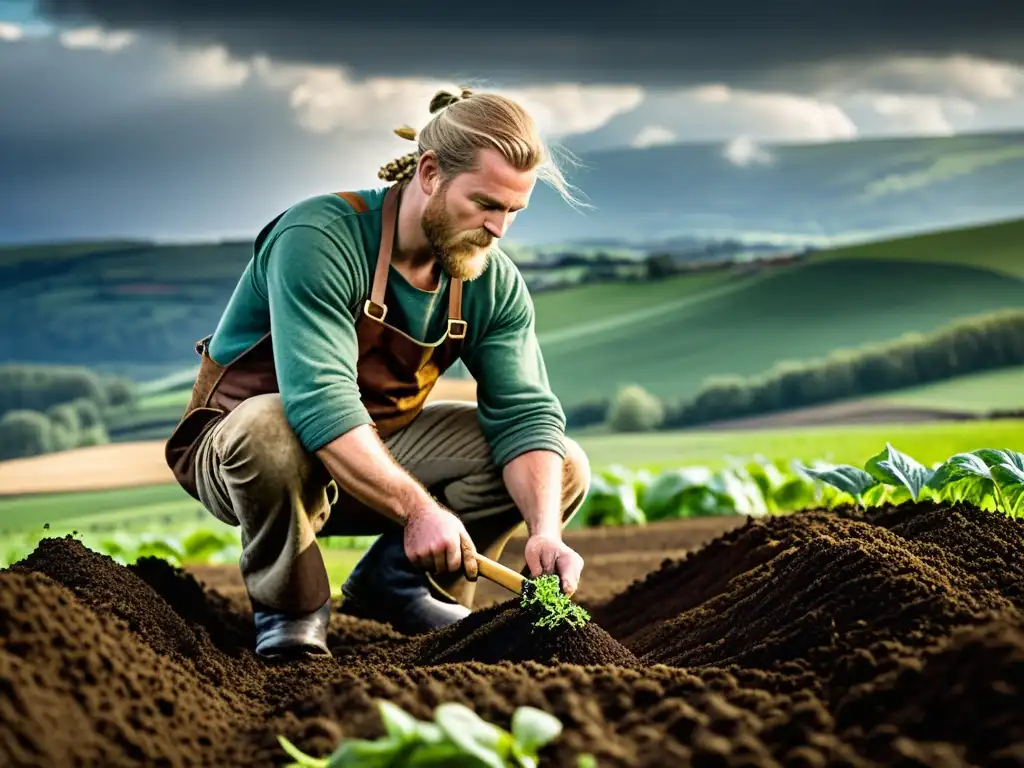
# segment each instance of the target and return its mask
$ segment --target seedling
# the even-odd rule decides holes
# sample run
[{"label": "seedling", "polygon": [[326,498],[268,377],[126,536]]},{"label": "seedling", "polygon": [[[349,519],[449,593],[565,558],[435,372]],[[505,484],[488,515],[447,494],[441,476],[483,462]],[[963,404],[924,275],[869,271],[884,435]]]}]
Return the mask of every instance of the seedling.
[{"label": "seedling", "polygon": [[850,495],[860,504],[869,506],[883,501],[890,490],[917,501],[926,498],[950,502],[967,502],[981,507],[991,501],[997,509],[1011,518],[1024,514],[1024,454],[1010,450],[985,448],[957,454],[931,468],[926,467],[909,456],[900,452],[887,443],[885,448],[866,462],[863,469],[849,465],[833,465],[801,468],[807,475]]},{"label": "seedling", "polygon": [[436,708],[434,722],[419,721],[391,702],[380,700],[377,705],[387,734],[378,740],[346,739],[327,758],[315,758],[303,753],[284,737],[278,736],[279,743],[294,760],[288,767],[305,766],[312,768],[342,768],[362,766],[416,766],[420,768],[452,766],[478,766],[482,768],[537,768],[539,750],[562,733],[562,723],[552,715],[537,708],[522,705],[513,712],[510,732],[486,721],[469,708],[457,702],[443,703]]},{"label": "seedling", "polygon": [[588,612],[561,591],[560,577],[556,575],[544,575],[526,582],[522,591],[521,604],[524,608],[536,606],[544,611],[535,624],[536,626],[553,628],[565,623],[578,629],[586,624],[591,618]]}]

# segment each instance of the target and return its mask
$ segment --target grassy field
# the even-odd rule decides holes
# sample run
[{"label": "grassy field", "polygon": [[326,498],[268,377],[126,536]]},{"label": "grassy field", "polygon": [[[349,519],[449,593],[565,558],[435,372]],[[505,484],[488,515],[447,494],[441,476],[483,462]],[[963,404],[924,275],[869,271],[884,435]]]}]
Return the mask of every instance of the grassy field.
[{"label": "grassy field", "polygon": [[816,262],[855,259],[874,259],[907,261],[923,267],[929,264],[971,265],[1018,278],[1024,277],[1024,221],[1011,221],[1005,223],[943,231],[824,251],[813,257]]},{"label": "grassy field", "polygon": [[877,396],[871,399],[883,402],[929,408],[943,408],[980,413],[996,410],[1011,410],[1024,409],[1024,367],[1016,367],[966,376]]},{"label": "grassy field", "polygon": [[[882,448],[887,440],[925,463],[944,459],[954,453],[981,447],[998,447],[1024,451],[1024,421],[1013,420],[980,421],[935,424],[877,425],[746,431],[686,431],[645,434],[603,434],[597,429],[573,434],[587,452],[593,468],[598,471],[614,465],[655,470],[694,463],[715,468],[725,466],[731,457],[747,458],[758,455],[783,462],[796,458],[809,462],[818,459],[842,462],[862,462]],[[92,492],[36,494],[0,499],[0,531],[40,529],[44,523],[65,528],[76,525],[88,526],[91,521],[104,525],[121,514],[127,521],[141,522],[147,513],[162,520],[176,514],[191,525],[200,509],[199,504],[174,484]]]},{"label": "grassy field", "polygon": [[[604,319],[562,327],[542,341],[550,379],[560,398],[569,406],[594,397],[613,395],[622,384],[638,383],[656,395],[673,398],[690,397],[709,376],[721,374],[755,375],[783,360],[805,360],[826,355],[832,351],[892,339],[910,331],[929,332],[960,317],[1007,307],[1024,307],[1024,283],[985,269],[959,264],[918,264],[878,258],[869,260],[830,260],[802,265],[734,283],[720,284],[681,298],[646,302],[638,315],[610,314]],[[621,287],[622,291],[634,291],[642,297],[644,287]]]},{"label": "grassy field", "polygon": [[153,510],[155,515],[174,514],[191,519],[193,511],[201,505],[176,485],[162,484],[151,486],[71,493],[35,494],[5,498],[0,497],[0,531],[10,531],[28,528],[40,528],[48,522],[52,527],[75,525],[81,520],[101,515],[115,514],[136,516],[142,511]]},{"label": "grassy field", "polygon": [[884,447],[886,441],[926,463],[944,460],[954,453],[985,447],[996,447],[1024,451],[1024,420],[977,421],[968,422],[932,423],[898,425],[894,424],[748,431],[686,431],[645,434],[602,434],[595,430],[578,438],[596,469],[618,464],[631,469],[649,468],[653,471],[689,464],[718,468],[726,466],[730,457],[747,458],[758,454],[774,461],[787,462],[795,458],[808,462],[818,459],[840,463],[861,463]]}]

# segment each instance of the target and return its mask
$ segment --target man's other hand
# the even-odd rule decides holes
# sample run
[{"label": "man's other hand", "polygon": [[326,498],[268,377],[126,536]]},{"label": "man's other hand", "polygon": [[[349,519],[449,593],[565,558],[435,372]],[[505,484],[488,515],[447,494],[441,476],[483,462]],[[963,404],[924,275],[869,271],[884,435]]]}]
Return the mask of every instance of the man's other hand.
[{"label": "man's other hand", "polygon": [[562,591],[568,596],[573,595],[577,589],[584,562],[582,557],[559,538],[539,534],[529,537],[525,549],[525,559],[532,577],[557,574],[560,576]]},{"label": "man's other hand", "polygon": [[434,503],[422,508],[408,516],[404,532],[404,546],[406,555],[411,562],[427,571],[438,575],[463,569],[468,580],[476,580],[478,573],[475,547],[462,522],[457,516]]}]

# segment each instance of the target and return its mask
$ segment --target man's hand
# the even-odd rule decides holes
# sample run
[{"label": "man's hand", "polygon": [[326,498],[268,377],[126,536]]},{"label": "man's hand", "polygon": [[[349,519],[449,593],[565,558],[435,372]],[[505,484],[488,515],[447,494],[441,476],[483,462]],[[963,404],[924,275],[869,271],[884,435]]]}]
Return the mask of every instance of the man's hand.
[{"label": "man's hand", "polygon": [[475,580],[478,574],[475,547],[460,519],[439,505],[420,483],[396,462],[370,425],[362,425],[351,430],[318,451],[317,455],[341,488],[359,501],[404,527],[404,552],[412,563],[436,574],[464,570],[468,579]]},{"label": "man's hand", "polygon": [[568,596],[573,595],[577,589],[584,562],[583,558],[560,539],[556,537],[538,534],[530,536],[525,546],[525,559],[532,577],[556,574],[560,575],[562,592]]},{"label": "man's hand", "polygon": [[478,571],[475,547],[460,519],[434,502],[408,515],[406,520],[404,532],[404,546],[406,555],[413,564],[435,574],[465,570],[466,577],[472,581],[477,579]]}]

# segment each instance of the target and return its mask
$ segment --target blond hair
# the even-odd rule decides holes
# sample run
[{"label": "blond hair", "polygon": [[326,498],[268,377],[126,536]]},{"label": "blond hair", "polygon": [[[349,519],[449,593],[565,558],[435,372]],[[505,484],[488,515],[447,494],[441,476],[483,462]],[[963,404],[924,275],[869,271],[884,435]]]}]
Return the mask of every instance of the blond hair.
[{"label": "blond hair", "polygon": [[421,154],[431,150],[435,153],[442,176],[449,180],[460,173],[475,170],[478,150],[495,149],[518,171],[537,171],[538,178],[548,183],[571,205],[582,204],[570,191],[571,187],[529,113],[516,101],[496,93],[476,92],[464,87],[459,94],[442,91],[435,92],[428,109],[435,116],[417,133],[407,125],[394,131],[398,136],[417,142],[417,149],[382,166],[377,176],[386,181],[403,181],[413,178]]}]

